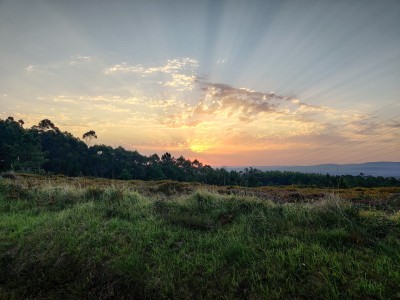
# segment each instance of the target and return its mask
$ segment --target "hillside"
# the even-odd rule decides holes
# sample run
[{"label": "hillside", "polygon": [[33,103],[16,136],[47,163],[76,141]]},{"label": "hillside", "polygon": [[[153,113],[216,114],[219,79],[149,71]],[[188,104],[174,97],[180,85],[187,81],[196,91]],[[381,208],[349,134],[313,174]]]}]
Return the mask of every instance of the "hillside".
[{"label": "hillside", "polygon": [[[255,166],[254,168],[264,171],[286,171],[308,173],[325,174],[329,174],[333,176],[338,175],[349,175],[356,176],[362,174],[366,176],[374,176],[391,177],[400,178],[400,162],[367,162],[369,163],[353,164],[325,164],[306,166]],[[227,167],[228,170],[235,170],[237,171],[242,170],[246,167]]]},{"label": "hillside", "polygon": [[101,299],[220,298],[238,299],[327,298],[358,298],[369,299],[398,297],[400,239],[400,187],[362,188],[338,190],[264,187],[256,188],[223,187],[168,181],[124,181],[118,180],[18,175],[12,179],[0,179],[0,292],[0,298],[9,299],[34,298],[46,299],[85,298]]},{"label": "hillside", "polygon": [[67,131],[61,131],[51,120],[45,119],[30,128],[23,128],[24,120],[16,121],[13,117],[9,117],[5,120],[0,120],[0,171],[11,171],[45,174],[60,174],[77,177],[86,176],[131,180],[174,180],[184,182],[195,182],[218,185],[260,186],[289,185],[328,187],[371,187],[400,186],[400,181],[393,177],[377,178],[361,176],[358,169],[355,176],[342,177],[335,174],[327,176],[325,171],[320,174],[307,174],[307,169],[301,174],[297,172],[290,172],[262,171],[251,168],[240,171],[228,170],[224,168],[214,168],[199,161],[187,159],[182,156],[175,158],[171,153],[167,152],[159,157],[156,153],[149,156],[143,155],[136,151],[127,150],[120,146],[116,148],[105,145],[90,145],[90,140],[97,138],[96,133],[92,130],[84,134],[82,138],[87,140],[87,144]]}]

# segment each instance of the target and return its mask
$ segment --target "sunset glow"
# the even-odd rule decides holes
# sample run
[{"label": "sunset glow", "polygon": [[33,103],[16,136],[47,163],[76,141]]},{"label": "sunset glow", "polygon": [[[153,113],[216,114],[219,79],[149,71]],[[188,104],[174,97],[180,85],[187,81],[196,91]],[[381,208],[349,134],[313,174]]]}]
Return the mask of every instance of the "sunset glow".
[{"label": "sunset glow", "polygon": [[51,119],[58,127],[80,137],[89,130],[95,130],[98,136],[96,143],[122,147],[147,155],[169,151],[177,158],[181,155],[216,166],[255,165],[306,165],[324,163],[352,163],[370,161],[400,161],[400,1],[393,1],[109,1],[7,1],[0,1],[0,38],[2,45],[0,52],[0,118],[12,117],[25,120],[25,127],[30,127],[45,118]]}]

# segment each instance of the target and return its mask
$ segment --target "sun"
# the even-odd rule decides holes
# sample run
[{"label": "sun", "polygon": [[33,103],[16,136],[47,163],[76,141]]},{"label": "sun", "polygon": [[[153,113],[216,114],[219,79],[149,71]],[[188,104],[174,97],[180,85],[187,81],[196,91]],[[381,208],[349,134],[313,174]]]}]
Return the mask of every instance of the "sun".
[{"label": "sun", "polygon": [[206,141],[198,139],[193,139],[195,140],[190,140],[188,141],[189,147],[190,150],[197,153],[203,153],[208,150],[212,148],[214,146],[212,142],[210,141]]},{"label": "sun", "polygon": [[210,147],[209,145],[195,144],[191,145],[190,146],[190,150],[197,153],[202,153],[208,150]]}]

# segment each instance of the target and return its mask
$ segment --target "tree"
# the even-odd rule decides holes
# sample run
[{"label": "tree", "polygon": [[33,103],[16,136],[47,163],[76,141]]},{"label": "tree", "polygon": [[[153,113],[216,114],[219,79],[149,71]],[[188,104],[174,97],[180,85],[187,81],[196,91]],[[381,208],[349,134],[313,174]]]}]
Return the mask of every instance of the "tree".
[{"label": "tree", "polygon": [[[0,172],[12,169],[25,172],[41,169],[53,174],[64,174],[68,176],[77,176],[84,175],[113,178],[128,179],[159,180],[165,179],[183,181],[195,181],[209,184],[228,185],[261,186],[272,185],[291,185],[327,187],[336,186],[346,188],[358,186],[369,187],[394,186],[400,186],[400,180],[393,178],[375,177],[362,175],[356,176],[347,175],[335,176],[316,174],[306,174],[297,172],[263,171],[252,168],[247,168],[242,171],[227,170],[223,168],[215,169],[208,165],[204,165],[196,159],[192,161],[183,157],[175,158],[168,151],[160,157],[156,154],[146,157],[135,151],[126,150],[122,147],[115,148],[105,145],[96,145],[89,147],[85,142],[66,131],[62,132],[48,119],[44,119],[37,125],[25,130],[23,120],[16,121],[12,116],[4,120],[0,119]],[[88,144],[93,139],[97,138],[95,131],[91,130],[82,135]]]},{"label": "tree", "polygon": [[1,142],[0,149],[0,170],[5,170],[12,169],[24,171],[31,171],[40,169],[45,161],[45,154],[41,148],[40,140],[37,135],[35,135],[33,131],[27,130],[22,127],[24,123],[22,120],[15,121],[13,117],[9,117],[5,120],[0,120],[0,138]]},{"label": "tree", "polygon": [[0,170],[7,170],[11,168],[16,161],[18,161],[19,154],[19,150],[21,145],[21,140],[24,133],[24,130],[20,123],[16,122],[13,117],[9,117],[5,120],[0,120]]},{"label": "tree", "polygon": [[91,130],[89,131],[84,134],[83,134],[82,138],[85,140],[86,144],[90,145],[90,144],[93,139],[97,139],[97,135],[96,135],[95,131]]},{"label": "tree", "polygon": [[45,157],[45,153],[41,149],[40,140],[30,131],[25,131],[21,138],[21,143],[16,148],[16,152],[17,158],[13,164],[13,166],[16,170],[27,171],[32,171],[41,169],[42,165],[46,161]]},{"label": "tree", "polygon": [[60,133],[60,131],[58,127],[56,127],[52,121],[48,119],[44,119],[38,123],[38,125],[32,127],[32,129],[35,129],[39,131],[40,132],[49,132]]}]

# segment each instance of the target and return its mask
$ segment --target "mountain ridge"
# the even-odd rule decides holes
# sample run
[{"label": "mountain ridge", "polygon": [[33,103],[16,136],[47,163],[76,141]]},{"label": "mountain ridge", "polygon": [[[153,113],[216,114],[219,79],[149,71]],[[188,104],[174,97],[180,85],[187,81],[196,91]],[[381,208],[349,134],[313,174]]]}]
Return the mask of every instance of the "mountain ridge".
[{"label": "mountain ridge", "polygon": [[329,164],[307,165],[303,166],[299,165],[295,166],[230,166],[224,167],[228,170],[234,170],[239,171],[250,167],[264,171],[289,171],[307,173],[327,174],[334,175],[351,175],[356,176],[361,174],[367,176],[372,176],[393,177],[400,178],[400,162],[384,162],[372,162],[348,164]]}]

